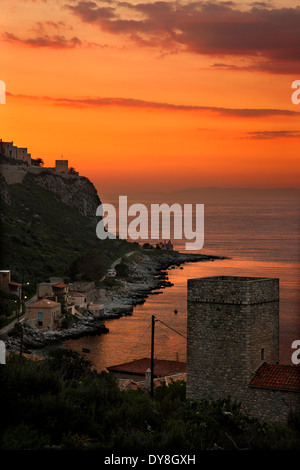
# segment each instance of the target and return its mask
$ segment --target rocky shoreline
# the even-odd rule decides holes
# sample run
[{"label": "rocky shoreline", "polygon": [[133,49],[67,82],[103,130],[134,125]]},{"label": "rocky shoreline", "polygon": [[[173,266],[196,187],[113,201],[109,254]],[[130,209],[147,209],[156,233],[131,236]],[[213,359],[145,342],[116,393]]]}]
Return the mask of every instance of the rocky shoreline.
[{"label": "rocky shoreline", "polygon": [[166,252],[161,256],[153,256],[143,255],[136,260],[130,263],[129,268],[130,272],[129,275],[130,281],[124,281],[123,287],[116,291],[112,297],[108,301],[104,303],[105,314],[111,318],[117,316],[131,314],[136,305],[144,303],[149,295],[153,295],[158,294],[160,290],[173,285],[168,279],[168,275],[167,270],[173,267],[178,267],[189,262],[199,262],[212,261],[216,259],[226,259],[221,257],[188,253],[183,253],[173,251]]},{"label": "rocky shoreline", "polygon": [[[150,254],[142,254],[128,264],[129,273],[128,280],[122,281],[122,285],[113,291],[110,296],[104,303],[104,314],[100,316],[94,315],[87,311],[69,328],[53,331],[37,330],[26,325],[23,325],[23,352],[29,353],[33,350],[40,349],[70,339],[76,339],[85,336],[91,336],[105,334],[109,332],[104,323],[106,319],[118,318],[124,315],[131,315],[135,306],[144,303],[149,295],[153,295],[161,293],[161,289],[171,286],[166,270],[180,266],[186,263],[212,261],[218,259],[227,259],[222,257],[189,253],[182,253],[174,251],[161,253],[161,256]],[[8,352],[16,352],[20,350],[20,336],[9,336],[5,339],[6,347]]]}]

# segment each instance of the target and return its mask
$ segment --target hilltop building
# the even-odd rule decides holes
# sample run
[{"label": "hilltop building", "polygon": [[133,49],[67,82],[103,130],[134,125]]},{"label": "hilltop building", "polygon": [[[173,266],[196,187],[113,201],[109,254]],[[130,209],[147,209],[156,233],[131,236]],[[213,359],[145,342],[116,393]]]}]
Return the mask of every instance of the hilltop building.
[{"label": "hilltop building", "polygon": [[36,162],[43,159],[32,159],[30,153],[28,153],[28,149],[14,145],[13,141],[7,142],[0,139],[0,155],[20,162],[20,166],[15,164],[13,165],[5,160],[5,158],[0,159],[1,167],[1,173],[6,179],[8,184],[12,184],[22,182],[27,172],[30,171],[31,173],[38,174],[43,171],[50,170],[60,174],[75,176],[79,176],[79,174],[73,167],[69,168],[69,164],[68,160],[61,159],[55,161],[55,167],[44,167]]},{"label": "hilltop building", "polygon": [[55,170],[57,173],[61,173],[68,174],[68,160],[56,160],[55,163]]},{"label": "hilltop building", "polygon": [[268,422],[286,423],[290,411],[300,409],[300,366],[279,365],[279,280],[270,278],[223,276],[188,279],[187,348],[187,397],[193,399],[209,398],[216,399],[229,397],[241,403],[242,409],[250,415]]},{"label": "hilltop building", "polygon": [[27,165],[31,165],[31,154],[28,153],[27,148],[21,148],[14,145],[13,142],[4,142],[1,138],[0,140],[0,154],[13,159],[18,160]]}]

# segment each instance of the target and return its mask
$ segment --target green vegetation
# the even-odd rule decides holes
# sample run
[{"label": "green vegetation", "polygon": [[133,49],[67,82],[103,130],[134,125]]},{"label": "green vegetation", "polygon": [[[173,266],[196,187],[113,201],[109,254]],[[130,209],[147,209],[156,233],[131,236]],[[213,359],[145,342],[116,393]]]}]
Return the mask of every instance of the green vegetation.
[{"label": "green vegetation", "polygon": [[25,308],[24,303],[22,303],[19,297],[15,294],[10,294],[0,290],[0,328],[4,327],[17,317],[22,308],[23,313]]},{"label": "green vegetation", "polygon": [[21,307],[21,301],[19,297],[15,294],[10,294],[0,290],[0,315],[3,315],[10,316],[18,313]]},{"label": "green vegetation", "polygon": [[134,452],[156,451],[161,453],[170,452],[174,453],[216,449],[300,449],[300,437],[299,418],[292,421],[290,426],[284,427],[263,424],[242,414],[238,403],[233,402],[228,398],[216,401],[205,400],[193,401],[185,399],[185,382],[174,382],[169,386],[164,385],[155,390],[154,399],[150,398],[149,394],[140,390],[123,391],[119,390],[113,378],[107,373],[97,373],[86,359],[71,350],[57,349],[51,352],[45,360],[35,361],[11,355],[1,371],[0,386],[0,400],[5,409],[0,421],[0,448],[4,450],[41,449],[45,446],[57,446],[61,449],[96,449],[106,451],[124,450]]},{"label": "green vegetation", "polygon": [[82,216],[76,209],[65,204],[61,201],[58,195],[35,184],[32,175],[27,175],[22,184],[9,185],[8,189],[12,204],[1,204],[1,251],[0,255],[2,268],[11,269],[12,273],[12,279],[16,282],[35,283],[45,281],[51,276],[63,277],[67,280],[78,280],[97,281],[105,274],[113,261],[133,249],[133,245],[124,240],[99,240],[96,235],[96,223]]},{"label": "green vegetation", "polygon": [[123,258],[120,263],[115,267],[116,273],[116,274],[118,277],[119,278],[124,279],[128,278],[129,272],[128,266],[127,262]]},{"label": "green vegetation", "polygon": [[[130,243],[124,240],[117,239],[115,240],[108,239],[104,240],[98,240],[98,247],[87,251],[75,259],[71,264],[68,273],[71,279],[76,280],[99,281],[107,272],[113,262],[117,259],[123,256],[130,251],[139,249],[139,245],[136,243]],[[107,278],[104,282],[107,283]]]},{"label": "green vegetation", "polygon": [[42,158],[38,158],[36,159],[31,159],[31,161],[32,165],[37,166],[43,166],[44,164],[44,162]]},{"label": "green vegetation", "polygon": [[20,165],[20,160],[9,157],[2,154],[0,154],[0,159],[1,163],[12,165]]}]

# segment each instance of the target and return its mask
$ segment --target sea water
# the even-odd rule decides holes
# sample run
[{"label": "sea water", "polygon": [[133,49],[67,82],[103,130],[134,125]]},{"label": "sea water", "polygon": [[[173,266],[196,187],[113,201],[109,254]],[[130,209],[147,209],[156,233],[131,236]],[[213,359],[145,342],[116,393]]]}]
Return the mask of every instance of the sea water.
[{"label": "sea water", "polygon": [[[191,278],[226,275],[234,276],[273,277],[279,278],[280,285],[279,354],[280,363],[291,364],[292,342],[300,337],[300,251],[299,247],[300,219],[300,206],[299,193],[292,191],[275,190],[271,191],[230,191],[209,190],[196,192],[180,192],[171,196],[158,195],[155,199],[140,195],[131,198],[133,202],[144,203],[149,206],[152,202],[204,203],[205,207],[204,247],[199,252],[208,255],[224,256],[228,259],[196,263],[188,263],[181,268],[168,269],[169,279],[175,285],[162,290],[160,295],[150,295],[144,304],[135,307],[131,316],[105,321],[105,325],[109,330],[109,334],[93,337],[86,337],[76,340],[65,341],[64,345],[80,352],[85,348],[91,350],[87,356],[95,365],[99,371],[111,366],[144,357],[150,357],[151,333],[151,316],[155,315],[158,320],[155,324],[155,340],[154,354],[156,358],[186,361],[187,280]],[[172,240],[175,250],[185,252],[185,240]],[[105,202],[117,204],[117,196],[109,197]],[[148,240],[155,245],[157,241]]]}]

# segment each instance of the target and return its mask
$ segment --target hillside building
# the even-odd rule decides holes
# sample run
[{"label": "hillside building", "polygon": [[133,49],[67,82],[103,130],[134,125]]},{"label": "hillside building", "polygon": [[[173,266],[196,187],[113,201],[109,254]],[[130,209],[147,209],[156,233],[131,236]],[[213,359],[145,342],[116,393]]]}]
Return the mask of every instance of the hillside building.
[{"label": "hillside building", "polygon": [[76,307],[86,308],[87,306],[87,302],[86,295],[83,293],[74,291],[70,291],[68,295],[68,303],[75,306]]},{"label": "hillside building", "polygon": [[22,299],[22,284],[20,283],[15,282],[11,281],[11,271],[9,270],[0,270],[0,290],[1,290],[9,294],[14,294],[18,296],[21,301]]},{"label": "hillside building", "polygon": [[63,280],[59,278],[50,278],[48,282],[44,282],[37,284],[37,295],[38,299],[47,297],[52,300],[57,301],[64,304],[67,303],[68,298],[69,286],[63,282]]},{"label": "hillside building", "polygon": [[59,302],[55,302],[49,299],[41,299],[27,306],[26,313],[26,322],[31,326],[39,329],[43,329],[48,328],[52,331],[57,329],[60,321],[62,317],[61,310],[61,305]]},{"label": "hillside building", "polygon": [[[112,366],[106,368],[115,378],[120,379],[129,379],[135,381],[140,380],[144,380],[146,373],[151,366],[151,358],[142,358],[129,362]],[[186,363],[177,361],[157,359],[157,357],[154,361],[154,377],[156,378],[168,376],[175,376],[177,373],[181,376],[186,373]]]}]

